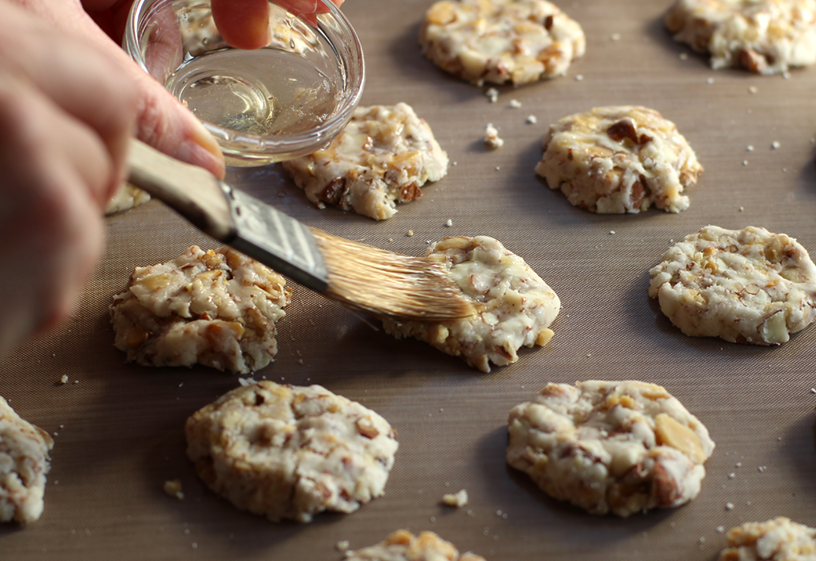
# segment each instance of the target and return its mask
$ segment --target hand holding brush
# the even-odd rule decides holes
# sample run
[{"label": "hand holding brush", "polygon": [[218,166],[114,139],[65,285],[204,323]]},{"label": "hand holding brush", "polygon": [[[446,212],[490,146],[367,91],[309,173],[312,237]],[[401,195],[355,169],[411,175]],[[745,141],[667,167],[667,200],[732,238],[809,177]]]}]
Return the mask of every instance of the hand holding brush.
[{"label": "hand holding brush", "polygon": [[254,197],[227,185],[205,170],[173,159],[138,141],[132,141],[128,158],[129,181],[165,203],[203,232],[272,268],[296,282],[342,304],[350,309],[402,319],[436,321],[466,317],[475,313],[473,308],[440,265],[424,257],[411,257],[341,238],[304,225]]}]

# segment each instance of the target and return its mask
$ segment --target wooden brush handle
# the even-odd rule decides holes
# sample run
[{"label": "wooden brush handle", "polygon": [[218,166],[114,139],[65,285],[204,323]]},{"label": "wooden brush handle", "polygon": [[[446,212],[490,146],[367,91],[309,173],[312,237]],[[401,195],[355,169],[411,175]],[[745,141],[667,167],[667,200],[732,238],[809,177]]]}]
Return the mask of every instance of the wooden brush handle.
[{"label": "wooden brush handle", "polygon": [[220,180],[202,168],[181,162],[158,151],[134,138],[130,145],[128,157],[128,182],[167,204],[201,230],[219,240],[225,242],[233,237],[235,230],[230,206]]}]

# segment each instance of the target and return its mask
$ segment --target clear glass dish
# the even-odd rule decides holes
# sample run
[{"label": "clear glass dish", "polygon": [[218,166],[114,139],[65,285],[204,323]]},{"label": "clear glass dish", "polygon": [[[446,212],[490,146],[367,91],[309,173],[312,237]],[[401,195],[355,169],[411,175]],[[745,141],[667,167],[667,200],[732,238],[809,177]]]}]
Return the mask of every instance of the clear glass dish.
[{"label": "clear glass dish", "polygon": [[124,49],[141,67],[160,82],[190,109],[219,142],[228,164],[236,166],[253,166],[291,159],[313,152],[331,140],[346,126],[361,96],[364,83],[364,59],[359,39],[347,19],[330,0],[319,0],[327,11],[315,16],[316,26],[270,2],[270,45],[255,51],[233,49],[224,42],[214,24],[208,0],[137,0],[132,6],[125,31]]}]

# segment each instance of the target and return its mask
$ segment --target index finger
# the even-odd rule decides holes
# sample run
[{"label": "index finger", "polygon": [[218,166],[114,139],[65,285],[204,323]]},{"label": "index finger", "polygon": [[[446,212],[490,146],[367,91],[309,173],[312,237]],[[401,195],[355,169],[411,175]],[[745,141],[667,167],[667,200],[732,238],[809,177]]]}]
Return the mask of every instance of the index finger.
[{"label": "index finger", "polygon": [[[268,45],[271,39],[269,32],[269,0],[211,0],[212,14],[216,25],[223,39],[232,47],[244,49],[257,49]],[[324,13],[329,9],[319,0],[276,0],[275,3],[299,16]],[[331,0],[336,6],[340,6],[344,0]]]},{"label": "index finger", "polygon": [[243,49],[257,49],[268,45],[271,39],[269,32],[269,5],[268,0],[211,0],[212,14],[216,25],[223,39],[231,46]]}]

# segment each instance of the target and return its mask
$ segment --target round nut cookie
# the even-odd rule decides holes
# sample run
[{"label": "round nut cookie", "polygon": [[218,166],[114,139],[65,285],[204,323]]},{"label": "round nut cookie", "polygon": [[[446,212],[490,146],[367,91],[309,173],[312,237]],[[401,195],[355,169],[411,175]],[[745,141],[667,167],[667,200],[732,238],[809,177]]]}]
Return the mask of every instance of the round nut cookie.
[{"label": "round nut cookie", "polygon": [[733,342],[767,345],[786,343],[790,338],[790,334],[800,331],[816,320],[816,269],[807,252],[796,240],[784,234],[772,234],[763,228],[749,227],[742,230],[729,230],[714,226],[706,226],[673,246],[663,255],[661,263],[649,270],[652,277],[648,294],[658,300],[663,313],[686,335],[717,337]]},{"label": "round nut cookie", "polygon": [[299,387],[262,381],[234,389],[192,415],[186,422],[187,456],[194,462],[197,473],[210,488],[237,507],[276,521],[286,518],[308,523],[315,514],[328,510],[350,513],[382,494],[398,447],[395,432],[385,419],[373,411],[317,385]]},{"label": "round nut cookie", "polygon": [[147,366],[191,366],[197,363],[218,369],[247,374],[268,365],[277,352],[275,323],[285,315],[282,308],[290,302],[291,291],[283,277],[271,269],[236,251],[225,247],[206,252],[193,245],[179,257],[166,263],[135,269],[125,290],[114,296],[110,311],[117,348],[127,353],[127,360]]},{"label": "round nut cookie", "polygon": [[38,520],[43,510],[46,475],[50,468],[49,452],[53,446],[53,440],[45,431],[21,418],[8,404],[4,398],[0,397],[0,522],[15,521],[23,525]]},{"label": "round nut cookie", "polygon": [[711,54],[711,68],[716,69],[732,67],[741,67],[760,74],[768,75],[786,72],[791,67],[805,66],[816,63],[816,0],[678,0],[666,14],[664,22],[676,41],[688,44],[696,51]]},{"label": "round nut cookie", "polygon": [[437,142],[428,124],[417,116],[412,107],[403,102],[392,106],[357,107],[348,125],[327,147],[307,156],[288,161],[282,164],[297,186],[305,191],[307,199],[321,208],[330,205],[347,211],[351,210],[377,220],[387,219],[397,212],[396,203],[409,203],[422,195],[421,187],[428,181],[438,181],[447,174],[448,158]]},{"label": "round nut cookie", "polygon": [[598,213],[637,213],[647,209],[653,204],[660,209],[676,213],[689,207],[689,198],[682,194],[685,188],[694,185],[703,169],[697,160],[695,153],[673,123],[654,110],[636,106],[596,107],[588,112],[570,115],[551,125],[548,133],[543,142],[544,154],[534,170],[544,178],[551,189],[560,189],[573,205]]},{"label": "round nut cookie", "polygon": [[785,517],[778,517],[764,522],[749,522],[733,528],[727,534],[728,547],[722,550],[718,561],[816,561],[816,529],[796,523]]},{"label": "round nut cookie", "polygon": [[485,81],[500,84],[508,82],[518,85],[566,74],[571,61],[585,54],[585,37],[580,25],[569,17],[553,4],[544,0],[443,0],[433,4],[426,14],[419,38],[424,55],[444,70],[477,85],[482,85]]},{"label": "round nut cookie", "polygon": [[661,386],[635,381],[584,381],[574,385],[550,383],[542,389],[533,401],[519,404],[510,411],[508,423],[509,435],[507,461],[509,465],[528,474],[546,493],[556,499],[569,502],[593,514],[602,515],[610,512],[622,517],[656,508],[678,507],[698,496],[705,473],[703,464],[713,451],[714,444],[703,424]]},{"label": "round nut cookie", "polygon": [[447,238],[430,246],[426,256],[441,264],[461,291],[464,297],[472,303],[477,313],[469,317],[439,322],[427,321],[404,321],[383,317],[384,331],[399,338],[415,337],[450,355],[461,357],[470,365],[484,372],[490,372],[490,362],[500,366],[517,362],[519,348],[546,344],[554,334],[549,328],[560,311],[560,300],[553,290],[518,256],[506,249],[499,241],[484,235],[471,238],[458,236]]},{"label": "round nut cookie", "polygon": [[406,530],[397,530],[388,536],[384,541],[379,544],[348,553],[344,560],[349,561],[486,561],[483,557],[469,552],[460,554],[453,545],[432,532],[424,531],[415,536]]}]

